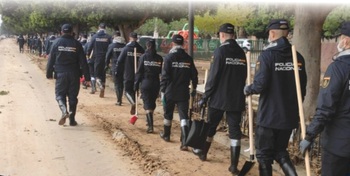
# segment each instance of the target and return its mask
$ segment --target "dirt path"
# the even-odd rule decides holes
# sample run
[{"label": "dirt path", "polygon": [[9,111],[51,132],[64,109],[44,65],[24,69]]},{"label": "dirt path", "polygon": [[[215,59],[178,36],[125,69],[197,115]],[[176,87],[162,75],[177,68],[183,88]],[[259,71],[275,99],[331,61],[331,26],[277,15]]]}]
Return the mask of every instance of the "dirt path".
[{"label": "dirt path", "polygon": [[0,122],[1,126],[0,131],[0,175],[9,176],[21,176],[25,175],[30,176],[94,176],[101,175],[105,176],[128,175],[143,175],[142,170],[127,157],[123,151],[110,141],[109,136],[90,119],[85,117],[81,112],[76,115],[81,125],[73,128],[68,126],[62,127],[57,124],[60,113],[54,97],[54,81],[46,80],[42,71],[28,58],[26,54],[20,54],[12,39],[0,40],[0,90],[2,94],[0,97]]},{"label": "dirt path", "polygon": [[[37,57],[27,54],[21,54],[17,52],[17,46],[13,39],[6,39],[0,42],[0,80],[1,90],[10,91],[8,95],[0,95],[0,122],[3,126],[0,131],[0,145],[5,146],[5,150],[0,151],[0,167],[0,175],[43,175],[65,175],[78,176],[82,175],[93,176],[100,175],[105,176],[114,175],[147,175],[168,176],[172,175],[183,176],[230,176],[228,169],[230,158],[229,148],[214,141],[209,152],[207,162],[202,162],[190,152],[179,151],[180,141],[180,126],[175,119],[173,123],[170,143],[160,140],[159,133],[163,128],[162,106],[157,106],[154,121],[156,131],[152,134],[146,134],[145,114],[141,106],[139,110],[139,118],[135,125],[130,125],[128,121],[130,117],[128,102],[124,99],[123,106],[114,105],[116,99],[112,84],[108,82],[104,98],[99,98],[97,93],[93,95],[89,94],[89,89],[80,89],[79,100],[77,115],[78,127],[61,127],[57,125],[60,114],[57,104],[54,99],[54,81],[46,80],[44,72],[46,59]],[[257,163],[248,175],[253,176],[258,176]],[[239,168],[244,164],[246,158],[241,156]],[[178,119],[177,114],[173,117]]]}]

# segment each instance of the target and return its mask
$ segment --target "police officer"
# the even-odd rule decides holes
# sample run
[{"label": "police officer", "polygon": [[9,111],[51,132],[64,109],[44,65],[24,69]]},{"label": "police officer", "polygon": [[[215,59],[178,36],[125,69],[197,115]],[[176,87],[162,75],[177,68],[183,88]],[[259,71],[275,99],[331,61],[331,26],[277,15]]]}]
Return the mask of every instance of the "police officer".
[{"label": "police officer", "polygon": [[47,56],[50,54],[51,47],[53,43],[56,38],[54,35],[50,35],[50,36],[46,42],[45,47],[45,52]]},{"label": "police officer", "polygon": [[319,93],[316,111],[313,119],[306,131],[306,138],[300,142],[300,152],[304,155],[306,150],[310,148],[312,143],[318,134],[322,133],[321,137],[322,151],[321,160],[322,158],[321,176],[344,176],[349,172],[347,172],[350,165],[350,152],[349,148],[350,144],[350,110],[349,112],[350,104],[350,21],[344,22],[340,30],[341,34],[337,47],[339,52],[335,57],[334,62],[329,65],[324,75]]},{"label": "police officer", "polygon": [[121,35],[119,31],[116,31],[114,35],[114,37],[113,41],[108,47],[108,49],[106,55],[106,59],[105,61],[106,65],[105,70],[107,70],[109,66],[110,60],[112,60],[112,79],[113,77],[115,92],[116,90],[117,101],[116,105],[117,105],[121,106],[122,102],[122,95],[124,87],[123,84],[123,78],[121,73],[121,75],[117,75],[117,64],[118,58],[121,52],[125,45],[125,41],[123,37],[121,37]]},{"label": "police officer", "polygon": [[[257,118],[257,125],[255,135],[256,156],[259,163],[259,171],[261,176],[272,176],[272,166],[273,160],[277,161],[281,167],[285,175],[292,176],[297,175],[296,171],[291,161],[287,150],[290,136],[293,129],[297,128],[299,124],[298,104],[297,99],[291,45],[286,37],[288,36],[289,24],[287,20],[281,19],[272,19],[268,25],[267,30],[269,34],[268,38],[271,43],[266,47],[259,57],[256,66],[256,72],[253,83],[244,88],[245,95],[256,94],[260,94]],[[302,95],[304,97],[306,93],[306,84],[307,80],[306,76],[304,59],[298,52],[297,57]]]},{"label": "police officer", "polygon": [[237,167],[239,159],[241,146],[241,137],[242,133],[240,128],[240,124],[242,116],[242,112],[245,110],[245,96],[243,93],[247,75],[246,57],[243,50],[234,39],[234,26],[228,22],[220,26],[219,31],[219,36],[221,44],[214,52],[213,62],[211,65],[210,72],[205,87],[205,91],[200,102],[200,106],[203,106],[209,100],[208,113],[208,121],[210,125],[207,139],[202,151],[198,151],[194,150],[193,152],[198,155],[201,160],[206,160],[207,154],[214,136],[216,133],[216,129],[222,119],[224,113],[226,112],[226,115],[229,127],[229,136],[231,143],[230,151],[231,155],[231,164],[228,170],[234,174],[238,173]]},{"label": "police officer", "polygon": [[144,108],[147,114],[146,113],[147,122],[148,126],[147,133],[153,133],[153,113],[156,106],[156,100],[159,94],[160,86],[160,76],[163,62],[163,58],[157,54],[156,48],[156,44],[154,39],[150,39],[146,44],[147,49],[145,53],[140,58],[137,72],[135,81],[134,90],[137,92],[139,88],[139,84],[141,84],[141,97],[144,103]]},{"label": "police officer", "polygon": [[160,137],[167,142],[171,141],[170,140],[171,128],[173,117],[173,113],[176,104],[178,109],[181,125],[181,143],[180,150],[187,151],[188,147],[184,145],[188,134],[189,126],[189,119],[188,115],[189,105],[189,98],[190,94],[189,89],[190,81],[192,81],[194,92],[191,92],[191,96],[195,95],[195,92],[198,82],[198,73],[196,68],[194,64],[193,58],[186,53],[182,46],[184,42],[184,38],[180,35],[177,34],[172,37],[173,46],[168,55],[165,56],[164,61],[164,66],[162,70],[161,83],[161,98],[164,103],[165,101],[164,112],[164,131],[160,133]]},{"label": "police officer", "polygon": [[117,65],[117,77],[119,77],[119,75],[123,75],[124,81],[124,86],[125,92],[127,99],[130,103],[132,105],[131,108],[130,114],[135,114],[135,93],[134,89],[135,75],[135,69],[134,64],[138,64],[134,62],[134,48],[136,48],[136,51],[137,63],[139,58],[144,52],[144,49],[139,44],[137,41],[137,33],[133,32],[132,31],[129,35],[129,41],[123,49],[118,58]]},{"label": "police officer", "polygon": [[[102,22],[99,26],[99,29],[97,33],[93,36],[92,37],[87,50],[87,55],[90,56],[91,52],[93,52],[92,57],[94,64],[94,77],[96,78],[96,82],[100,89],[100,93],[99,95],[102,99],[104,96],[104,92],[106,77],[104,67],[105,69],[105,56],[109,45],[112,41],[112,37],[105,32],[106,25]],[[95,84],[95,80],[93,78],[92,80],[93,84]]]},{"label": "police officer", "polygon": [[25,42],[25,40],[22,34],[21,33],[17,39],[17,43],[19,44],[19,49],[20,53],[23,53],[24,51],[23,47]]},{"label": "police officer", "polygon": [[[82,71],[88,82],[90,77],[85,55],[79,41],[75,40],[71,35],[72,31],[72,26],[69,24],[64,24],[61,29],[63,35],[53,44],[48,60],[47,67],[46,76],[49,80],[53,78],[53,72],[55,72],[56,84],[55,89],[56,99],[62,112],[61,118],[58,125],[64,125],[67,117],[69,117],[70,123],[68,123],[72,126],[76,126],[77,122],[75,121],[75,117],[77,106],[78,101],[77,97],[79,92],[80,84],[80,79]],[[66,98],[68,96],[69,108],[69,112],[68,114],[66,103]]]}]

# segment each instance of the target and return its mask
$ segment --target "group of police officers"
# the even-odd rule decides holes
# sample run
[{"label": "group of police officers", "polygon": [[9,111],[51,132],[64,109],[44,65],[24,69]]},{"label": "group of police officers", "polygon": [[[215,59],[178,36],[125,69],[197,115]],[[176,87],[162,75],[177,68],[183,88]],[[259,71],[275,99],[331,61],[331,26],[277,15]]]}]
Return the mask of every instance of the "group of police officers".
[{"label": "group of police officers", "polygon": [[[78,125],[75,119],[80,83],[80,77],[84,76],[85,80],[89,85],[91,79],[91,94],[96,93],[96,83],[100,92],[100,97],[104,97],[106,74],[110,64],[117,98],[117,105],[122,105],[123,90],[131,106],[131,114],[135,114],[135,101],[136,95],[141,89],[141,97],[143,101],[148,126],[147,133],[153,133],[153,113],[156,107],[156,100],[160,93],[164,111],[164,128],[159,136],[166,142],[170,141],[172,123],[174,110],[176,104],[179,113],[181,130],[181,143],[180,150],[189,150],[185,143],[191,123],[188,114],[190,96],[195,96],[198,82],[198,73],[192,57],[187,54],[183,47],[184,39],[180,34],[172,37],[173,47],[164,58],[157,54],[155,40],[151,39],[146,44],[146,51],[137,43],[137,34],[132,31],[129,35],[129,43],[126,44],[119,31],[115,32],[113,38],[105,32],[106,24],[100,23],[98,32],[86,40],[86,35],[79,43],[72,35],[72,27],[69,23],[61,27],[62,36],[52,40],[48,59],[46,77],[56,79],[55,93],[62,115],[58,125],[64,125],[67,117],[71,126]],[[227,23],[221,25],[218,33],[221,44],[214,52],[210,70],[202,98],[198,103],[202,109],[208,103],[208,122],[210,126],[204,147],[191,150],[200,160],[205,161],[218,125],[225,112],[229,126],[230,150],[231,161],[228,170],[235,175],[240,173],[238,166],[240,154],[242,133],[240,128],[242,113],[245,109],[245,96],[253,94],[260,94],[258,112],[255,132],[256,150],[256,156],[259,163],[259,172],[261,176],[272,176],[272,163],[277,160],[285,175],[291,176],[298,175],[292,163],[287,150],[289,139],[293,129],[297,128],[299,124],[298,103],[296,93],[294,70],[287,68],[293,65],[291,45],[287,38],[290,29],[289,22],[283,19],[275,19],[270,21],[267,28],[269,43],[259,57],[256,66],[256,73],[252,85],[246,85],[247,71],[246,55],[234,39],[234,25]],[[346,176],[350,162],[350,132],[349,99],[350,93],[350,21],[342,26],[340,40],[338,46],[339,53],[326,71],[322,84],[315,116],[307,131],[307,136],[300,144],[300,149],[302,153],[309,149],[317,135],[323,131],[322,176]],[[306,93],[306,84],[307,80],[304,59],[299,52],[297,56],[301,87],[303,98]],[[188,89],[191,83],[194,91]],[[67,109],[67,96],[70,109]]]}]

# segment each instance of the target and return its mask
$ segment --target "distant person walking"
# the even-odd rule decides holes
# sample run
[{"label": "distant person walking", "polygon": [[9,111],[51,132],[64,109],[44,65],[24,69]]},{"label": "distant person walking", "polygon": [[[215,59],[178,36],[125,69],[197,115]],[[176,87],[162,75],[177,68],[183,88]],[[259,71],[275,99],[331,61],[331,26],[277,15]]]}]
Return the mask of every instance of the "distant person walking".
[{"label": "distant person walking", "polygon": [[[114,35],[113,42],[108,46],[108,50],[107,50],[105,63],[106,63],[105,69],[106,71],[109,67],[110,61],[112,66],[111,65],[112,76],[114,83],[114,88],[116,93],[117,99],[116,105],[122,106],[122,98],[124,86],[123,85],[123,71],[120,71],[120,75],[117,74],[117,66],[118,58],[122,50],[125,46],[125,41],[123,37],[121,37],[120,31],[116,31]],[[124,69],[121,66],[120,69]]]},{"label": "distant person walking", "polygon": [[148,126],[147,133],[153,133],[153,113],[156,107],[156,100],[159,95],[160,85],[160,76],[162,68],[163,60],[161,56],[157,54],[156,48],[156,44],[154,39],[150,39],[152,40],[147,41],[146,46],[147,48],[145,53],[140,58],[138,67],[135,80],[134,90],[137,92],[141,83],[141,98],[143,99],[144,107],[146,114],[147,122]]},{"label": "distant person walking", "polygon": [[137,33],[133,32],[132,31],[129,35],[129,41],[126,45],[122,50],[118,58],[117,67],[117,77],[123,75],[125,93],[127,97],[127,99],[131,105],[130,115],[131,114],[135,114],[135,93],[134,89],[135,75],[135,71],[134,64],[138,64],[134,62],[134,55],[135,57],[134,49],[136,49],[136,58],[138,63],[138,61],[140,56],[145,52],[141,45],[137,42]]},{"label": "distant person walking", "polygon": [[87,54],[89,57],[92,52],[92,57],[94,65],[94,76],[91,80],[92,84],[95,85],[96,82],[98,86],[99,86],[100,90],[100,94],[99,95],[102,99],[104,96],[104,92],[106,79],[105,66],[105,58],[108,48],[109,44],[113,41],[112,40],[111,36],[106,33],[105,28],[106,30],[106,26],[103,22],[99,25],[99,29],[97,33],[93,36],[92,36],[91,40],[87,49]]},{"label": "distant person walking", "polygon": [[24,46],[23,48],[25,41],[25,40],[22,34],[21,33],[17,39],[17,43],[19,44],[19,49],[20,53],[23,53],[24,51]]},{"label": "distant person walking", "polygon": [[[49,80],[55,77],[56,81],[55,90],[56,99],[59,105],[62,115],[58,125],[64,125],[67,117],[71,121],[69,122],[70,126],[75,126],[78,124],[75,119],[78,101],[77,97],[79,93],[80,85],[80,77],[84,74],[86,81],[90,81],[90,76],[85,54],[81,45],[78,41],[73,38],[72,33],[72,26],[69,24],[64,24],[61,29],[62,35],[52,46],[51,52],[49,56],[46,71],[46,76]],[[69,106],[69,112],[68,112],[66,103],[68,98]]]},{"label": "distant person walking", "polygon": [[[196,68],[194,64],[193,58],[187,54],[183,48],[184,38],[180,35],[177,34],[172,37],[172,41],[174,45],[169,52],[169,54],[164,57],[164,65],[162,70],[161,83],[161,98],[165,105],[163,105],[164,111],[164,131],[160,133],[160,137],[165,141],[169,143],[170,139],[172,122],[173,118],[173,114],[175,109],[175,104],[177,107],[180,119],[181,133],[181,143],[180,150],[185,151],[189,149],[185,144],[188,135],[189,129],[189,119],[188,115],[189,105],[189,101],[190,95],[195,97],[195,92],[198,82],[198,73]],[[190,92],[190,83],[192,80],[193,92]]]}]

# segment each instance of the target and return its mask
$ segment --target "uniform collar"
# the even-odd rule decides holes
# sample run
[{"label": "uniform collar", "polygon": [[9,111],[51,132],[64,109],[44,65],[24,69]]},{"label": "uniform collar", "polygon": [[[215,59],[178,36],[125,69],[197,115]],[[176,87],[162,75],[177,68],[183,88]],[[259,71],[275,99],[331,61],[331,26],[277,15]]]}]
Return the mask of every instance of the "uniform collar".
[{"label": "uniform collar", "polygon": [[350,55],[350,49],[347,49],[343,51],[338,53],[338,54],[333,57],[334,60],[338,58],[339,57],[346,55]]}]

